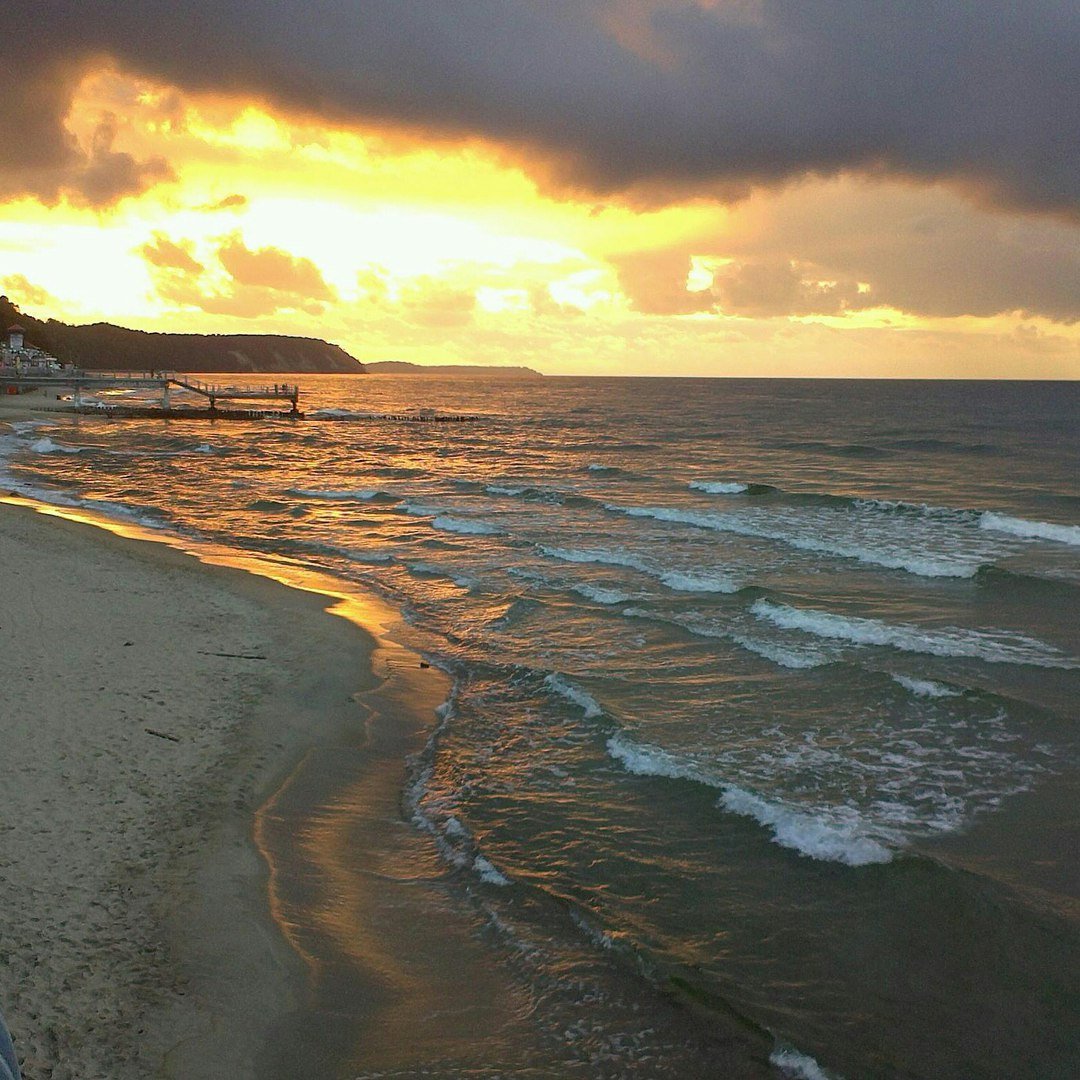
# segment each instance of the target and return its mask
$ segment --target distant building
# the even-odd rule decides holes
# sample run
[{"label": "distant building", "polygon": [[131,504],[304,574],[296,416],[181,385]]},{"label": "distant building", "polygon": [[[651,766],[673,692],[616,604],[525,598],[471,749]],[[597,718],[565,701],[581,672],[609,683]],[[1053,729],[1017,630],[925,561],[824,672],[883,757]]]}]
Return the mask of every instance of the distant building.
[{"label": "distant building", "polygon": [[8,327],[0,347],[0,369],[14,369],[15,372],[36,375],[55,372],[61,370],[61,365],[56,359],[41,349],[25,343],[25,328],[18,324]]}]

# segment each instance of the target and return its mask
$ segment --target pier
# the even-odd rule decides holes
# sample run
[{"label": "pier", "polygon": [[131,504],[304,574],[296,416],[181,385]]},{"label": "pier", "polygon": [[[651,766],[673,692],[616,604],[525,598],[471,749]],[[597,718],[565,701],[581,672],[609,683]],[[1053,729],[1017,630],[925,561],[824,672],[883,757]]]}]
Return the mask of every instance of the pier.
[{"label": "pier", "polygon": [[[70,403],[63,404],[63,412],[118,418],[208,420],[297,420],[306,418],[299,406],[301,388],[293,382],[245,386],[210,383],[179,372],[111,373],[58,369],[52,366],[32,367],[24,364],[17,367],[0,365],[0,396],[36,389],[54,390],[57,396],[70,390]],[[333,409],[318,409],[310,415],[312,420],[337,422],[454,423],[481,421],[488,418],[481,414],[465,413],[444,413],[432,408],[423,407],[412,410],[380,413]],[[150,390],[155,398],[115,404],[84,401],[83,394],[115,390]],[[205,402],[205,407],[172,400],[176,390],[182,390]],[[47,407],[35,402],[33,407]]]},{"label": "pier", "polygon": [[[299,409],[300,386],[284,382],[258,386],[239,386],[208,383],[178,372],[149,372],[141,374],[123,374],[88,372],[77,369],[65,371],[46,366],[0,369],[0,394],[10,394],[35,389],[71,390],[72,410],[76,412],[134,417],[163,417],[241,419],[304,418]],[[159,405],[141,404],[89,405],[82,400],[84,393],[126,389],[154,390],[159,394]],[[208,403],[205,409],[175,405],[171,399],[174,387],[202,397]],[[239,401],[263,402],[289,404],[289,410],[273,409],[218,408],[218,402],[230,403]]]}]

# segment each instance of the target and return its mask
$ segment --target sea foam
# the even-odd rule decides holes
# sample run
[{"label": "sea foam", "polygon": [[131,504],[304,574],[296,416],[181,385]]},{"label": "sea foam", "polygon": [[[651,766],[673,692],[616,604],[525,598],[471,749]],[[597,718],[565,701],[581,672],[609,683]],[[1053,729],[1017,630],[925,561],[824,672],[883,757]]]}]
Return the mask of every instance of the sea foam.
[{"label": "sea foam", "polygon": [[601,550],[572,549],[539,545],[538,550],[543,554],[551,558],[572,563],[595,563],[605,565],[625,566],[646,573],[651,573],[651,568],[641,559],[622,551]]},{"label": "sea foam", "polygon": [[984,512],[979,519],[979,525],[982,529],[1005,533],[1030,540],[1046,540],[1080,547],[1080,526],[1059,524],[1027,520],[991,512]]},{"label": "sea foam", "polygon": [[496,535],[501,531],[494,526],[481,521],[464,519],[448,516],[436,516],[431,523],[434,528],[448,532],[467,535]]},{"label": "sea foam", "polygon": [[771,831],[776,844],[796,851],[803,856],[855,866],[889,862],[894,856],[890,849],[865,833],[865,825],[854,810],[847,807],[834,807],[813,812],[768,799],[711,775],[698,764],[679,757],[657,747],[632,742],[623,735],[614,735],[607,743],[608,753],[632,774],[690,780],[720,790],[718,806],[734,814],[751,818]]},{"label": "sea foam", "polygon": [[785,1076],[794,1078],[794,1080],[840,1080],[835,1074],[831,1074],[822,1069],[815,1059],[789,1046],[778,1043],[770,1054],[769,1062],[781,1071]]},{"label": "sea foam", "polygon": [[677,591],[700,592],[733,593],[738,591],[739,585],[727,577],[720,575],[710,575],[695,573],[672,571],[659,574],[660,582],[671,589]]},{"label": "sea foam", "polygon": [[748,489],[748,485],[744,483],[717,481],[691,481],[688,485],[690,489],[701,491],[710,494],[738,494],[745,493]]},{"label": "sea foam", "polygon": [[593,697],[558,673],[552,673],[545,678],[544,683],[548,689],[582,709],[585,718],[594,718],[602,715],[603,710]]},{"label": "sea foam", "polygon": [[78,454],[91,449],[90,447],[79,447],[59,444],[47,437],[43,437],[30,444],[29,449],[35,453],[42,454],[62,453],[69,454]]},{"label": "sea foam", "polygon": [[1078,664],[1057,649],[1033,638],[1002,630],[989,631],[952,627],[928,629],[902,624],[891,624],[871,618],[847,616],[758,600],[749,609],[754,615],[783,629],[797,630],[817,637],[848,642],[861,646],[886,646],[909,652],[949,657],[972,658],[994,663],[1010,663],[1059,668],[1074,668]]},{"label": "sea foam", "polygon": [[608,605],[618,604],[633,599],[630,594],[617,590],[585,583],[576,583],[570,587],[580,595],[597,603]]},{"label": "sea foam", "polygon": [[[904,571],[918,576],[967,578],[975,576],[982,562],[968,555],[948,552],[928,553],[904,550],[893,544],[879,548],[837,539],[822,539],[797,531],[783,530],[742,516],[713,514],[667,507],[627,506],[604,504],[605,510],[638,518],[645,518],[780,542],[796,549],[855,560],[866,564]],[[805,527],[814,527],[811,520]]]},{"label": "sea foam", "polygon": [[963,692],[931,680],[919,679],[893,674],[892,680],[916,696],[931,698],[961,697]]},{"label": "sea foam", "polygon": [[398,501],[400,497],[377,488],[330,490],[291,488],[285,493],[302,498],[329,501],[356,501],[365,502],[380,499],[384,501]]}]

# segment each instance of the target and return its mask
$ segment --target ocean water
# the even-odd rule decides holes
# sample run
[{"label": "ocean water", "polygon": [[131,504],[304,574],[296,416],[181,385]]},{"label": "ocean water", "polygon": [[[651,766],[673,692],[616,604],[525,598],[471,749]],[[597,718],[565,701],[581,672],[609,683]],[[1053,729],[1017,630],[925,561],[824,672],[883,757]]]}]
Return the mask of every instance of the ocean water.
[{"label": "ocean water", "polygon": [[[196,539],[289,558],[386,597],[404,614],[412,644],[455,680],[423,751],[403,765],[402,818],[439,856],[445,886],[474,920],[477,939],[529,998],[537,1039],[514,1060],[433,1065],[431,1075],[719,1076],[709,1021],[736,1023],[764,1046],[776,1076],[1066,1079],[1080,1074],[1080,708],[1080,384],[551,379],[487,384],[458,378],[304,376],[306,422],[288,423],[109,421],[88,416],[22,424],[0,440],[5,483],[42,499],[84,505]],[[390,423],[364,415],[419,407],[483,415],[467,423]],[[671,1017],[693,1011],[693,1039]]]}]

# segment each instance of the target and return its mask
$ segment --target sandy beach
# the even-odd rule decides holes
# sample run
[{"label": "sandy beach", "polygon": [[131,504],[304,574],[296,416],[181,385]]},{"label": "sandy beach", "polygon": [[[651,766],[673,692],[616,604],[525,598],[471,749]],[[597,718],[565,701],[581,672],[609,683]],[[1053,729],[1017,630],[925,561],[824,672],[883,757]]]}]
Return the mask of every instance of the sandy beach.
[{"label": "sandy beach", "polygon": [[302,963],[267,917],[267,869],[251,842],[254,812],[307,750],[362,739],[367,711],[354,696],[375,682],[369,665],[373,642],[352,623],[324,612],[333,601],[234,569],[211,567],[165,545],[140,542],[23,507],[0,505],[0,558],[7,569],[0,638],[5,796],[0,814],[0,996],[27,1078],[55,1080],[159,1076],[250,1076],[267,1026],[290,1008],[305,976]]}]

